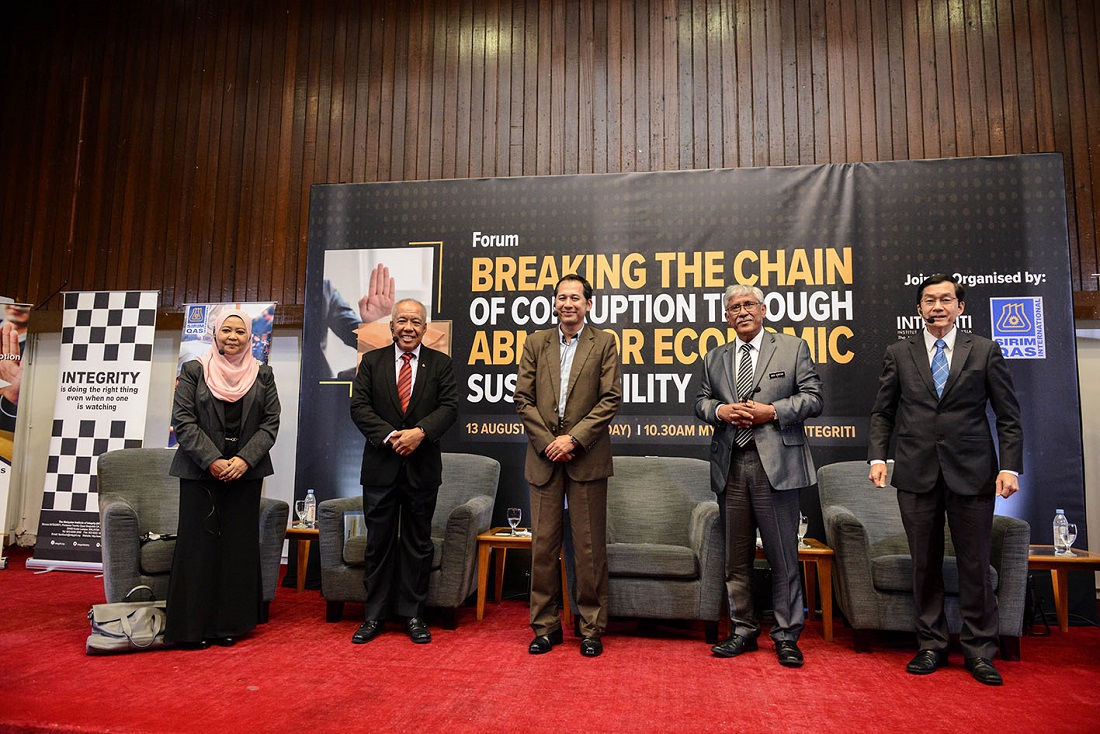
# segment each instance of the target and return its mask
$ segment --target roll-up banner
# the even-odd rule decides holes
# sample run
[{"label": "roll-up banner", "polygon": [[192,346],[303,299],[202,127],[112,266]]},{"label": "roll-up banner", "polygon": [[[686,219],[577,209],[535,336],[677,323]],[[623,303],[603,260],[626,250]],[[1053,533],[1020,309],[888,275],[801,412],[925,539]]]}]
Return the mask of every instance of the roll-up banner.
[{"label": "roll-up banner", "polygon": [[27,567],[93,571],[101,570],[100,534],[96,466],[98,456],[110,450],[143,446],[158,299],[157,291],[65,292],[58,383],[40,521],[34,556],[27,561]]}]

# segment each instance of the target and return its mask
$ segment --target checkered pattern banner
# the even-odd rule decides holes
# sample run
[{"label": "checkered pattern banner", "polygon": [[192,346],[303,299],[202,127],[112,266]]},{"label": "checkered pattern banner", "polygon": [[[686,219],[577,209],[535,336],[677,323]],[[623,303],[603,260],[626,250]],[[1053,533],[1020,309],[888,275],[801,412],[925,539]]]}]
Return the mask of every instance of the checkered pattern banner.
[{"label": "checkered pattern banner", "polygon": [[65,293],[58,387],[35,559],[98,563],[100,559],[96,465],[98,457],[107,451],[143,445],[158,293],[151,291]]}]

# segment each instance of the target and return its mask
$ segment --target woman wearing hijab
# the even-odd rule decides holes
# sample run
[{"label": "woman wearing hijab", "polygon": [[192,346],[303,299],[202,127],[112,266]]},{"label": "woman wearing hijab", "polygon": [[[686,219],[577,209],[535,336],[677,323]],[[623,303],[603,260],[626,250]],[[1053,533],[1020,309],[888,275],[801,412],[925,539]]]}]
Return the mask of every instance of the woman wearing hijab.
[{"label": "woman wearing hijab", "polygon": [[239,310],[221,312],[215,321],[213,346],[205,354],[184,364],[178,378],[173,409],[173,423],[179,447],[169,472],[180,479],[179,521],[167,602],[166,640],[182,646],[202,648],[214,643],[229,647],[258,624],[262,601],[259,547],[259,503],[263,478],[274,473],[269,455],[279,427],[280,405],[271,369],[258,363],[251,354],[251,319]]}]

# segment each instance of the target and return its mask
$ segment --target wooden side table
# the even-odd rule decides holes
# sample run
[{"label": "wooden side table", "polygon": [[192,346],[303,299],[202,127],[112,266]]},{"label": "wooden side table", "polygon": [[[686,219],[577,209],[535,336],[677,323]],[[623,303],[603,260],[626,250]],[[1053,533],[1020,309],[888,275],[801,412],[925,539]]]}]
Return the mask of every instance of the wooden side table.
[{"label": "wooden side table", "polygon": [[1055,555],[1053,545],[1029,545],[1028,570],[1049,570],[1051,574],[1054,602],[1056,609],[1059,629],[1063,632],[1068,632],[1068,571],[1100,571],[1100,553],[1078,549],[1073,549],[1074,556]]},{"label": "wooden side table", "polygon": [[[812,619],[815,608],[814,602],[817,589],[820,589],[824,641],[831,642],[833,637],[832,585],[831,578],[835,551],[821,542],[811,538],[805,538],[805,543],[810,547],[797,549],[799,560],[802,564],[805,583],[805,594],[808,612],[807,617]],[[756,558],[765,559],[764,550],[758,547],[756,551]],[[809,564],[814,564],[814,574],[810,573]]]},{"label": "wooden side table", "polygon": [[[495,597],[498,603],[501,599],[506,555],[509,548],[530,548],[533,539],[530,534],[512,536],[510,527],[495,527],[477,536],[478,544],[478,565],[477,620],[483,619],[488,581],[489,568],[493,550],[499,550],[495,576]],[[568,590],[565,561],[561,557],[561,582],[563,597],[562,611],[561,615],[563,627],[572,627],[571,608],[568,599]]]},{"label": "wooden side table", "polygon": [[300,527],[292,524],[287,530],[285,537],[289,540],[293,539],[298,541],[297,548],[297,579],[296,592],[302,592],[304,588],[309,553],[311,542],[319,537],[319,528]]}]

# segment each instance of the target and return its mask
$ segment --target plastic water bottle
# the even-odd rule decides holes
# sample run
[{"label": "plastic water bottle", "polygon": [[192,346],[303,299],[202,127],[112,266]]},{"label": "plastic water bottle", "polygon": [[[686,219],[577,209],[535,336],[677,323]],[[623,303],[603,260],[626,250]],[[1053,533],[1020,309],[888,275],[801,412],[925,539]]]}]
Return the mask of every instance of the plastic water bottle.
[{"label": "plastic water bottle", "polygon": [[[308,489],[305,501],[306,512],[305,523],[309,528],[316,528],[316,497],[313,489]],[[1065,519],[1063,516],[1063,522]]]},{"label": "plastic water bottle", "polygon": [[1056,555],[1062,554],[1067,550],[1064,541],[1064,533],[1068,526],[1068,520],[1063,509],[1056,509],[1056,513],[1053,521],[1053,543]]}]

